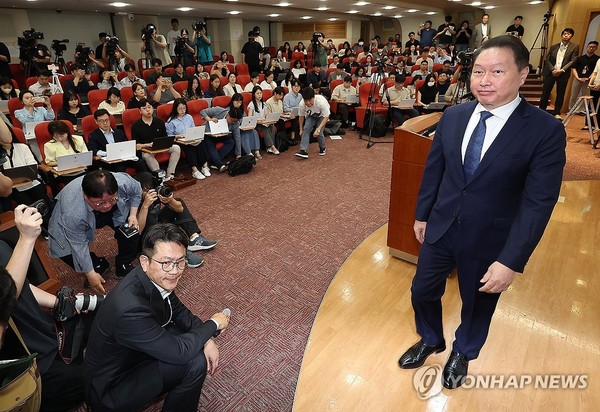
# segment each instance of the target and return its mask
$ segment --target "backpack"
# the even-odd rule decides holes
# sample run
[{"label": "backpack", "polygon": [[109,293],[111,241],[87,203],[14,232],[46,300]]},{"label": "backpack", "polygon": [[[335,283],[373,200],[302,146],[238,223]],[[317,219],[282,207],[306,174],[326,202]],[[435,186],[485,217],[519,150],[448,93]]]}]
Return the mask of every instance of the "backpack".
[{"label": "backpack", "polygon": [[275,146],[279,152],[284,152],[288,150],[288,141],[289,139],[287,133],[284,131],[280,131],[275,134],[274,144]]},{"label": "backpack", "polygon": [[[371,133],[371,137],[382,137],[386,135],[387,129],[385,122],[385,116],[377,114],[373,116],[373,125]],[[368,135],[369,131],[370,121],[372,115],[368,110],[364,118],[362,133]]]},{"label": "backpack", "polygon": [[255,164],[256,164],[256,160],[253,155],[249,154],[241,157],[228,163],[227,168],[228,172],[230,176],[236,176],[242,174],[249,173],[252,169]]}]

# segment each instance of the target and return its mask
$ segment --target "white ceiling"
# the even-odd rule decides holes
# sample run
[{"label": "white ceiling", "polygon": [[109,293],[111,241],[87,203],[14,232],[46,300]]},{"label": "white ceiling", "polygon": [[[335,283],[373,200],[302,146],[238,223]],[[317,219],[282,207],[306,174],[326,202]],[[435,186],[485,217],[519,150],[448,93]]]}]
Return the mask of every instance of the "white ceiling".
[{"label": "white ceiling", "polygon": [[[472,0],[429,0],[425,3],[390,0],[371,0],[368,4],[361,6],[354,5],[360,0],[281,0],[291,3],[288,7],[277,6],[280,0],[241,0],[237,1],[215,0],[182,0],[175,2],[160,0],[122,0],[128,5],[120,8],[111,5],[112,1],[102,0],[0,0],[0,7],[14,7],[18,8],[75,11],[107,12],[118,13],[117,12],[151,15],[185,16],[193,15],[199,18],[230,18],[234,17],[243,19],[293,22],[301,22],[301,16],[310,16],[309,21],[324,21],[329,18],[348,19],[368,19],[376,13],[381,13],[380,18],[412,14],[407,11],[412,8],[419,10],[411,15],[424,15],[431,10],[442,10],[446,13],[453,13],[487,6],[506,7],[513,7],[526,4],[528,0],[483,0],[479,6],[471,6]],[[193,9],[188,12],[177,11],[181,6]],[[236,17],[226,13],[233,10],[241,12]],[[358,10],[357,14],[347,14],[348,10]],[[271,13],[281,14],[276,17],[268,17]],[[316,9],[320,7],[328,7],[323,12]],[[385,10],[385,6],[396,8]]]}]

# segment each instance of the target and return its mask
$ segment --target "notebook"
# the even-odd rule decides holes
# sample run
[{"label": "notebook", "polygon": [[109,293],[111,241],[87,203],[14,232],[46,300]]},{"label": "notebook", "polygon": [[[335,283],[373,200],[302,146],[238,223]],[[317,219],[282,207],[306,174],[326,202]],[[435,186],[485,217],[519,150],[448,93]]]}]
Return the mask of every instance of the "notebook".
[{"label": "notebook", "polygon": [[3,174],[8,177],[13,181],[13,184],[28,182],[35,180],[37,178],[38,170],[38,164],[31,164],[33,165],[28,165],[5,169],[3,170]]},{"label": "notebook", "polygon": [[106,155],[103,159],[106,161],[125,160],[137,160],[136,151],[136,143],[135,139],[130,141],[127,141],[108,144],[106,146]]},{"label": "notebook", "polygon": [[226,119],[219,119],[217,123],[210,121],[211,122],[206,122],[206,125],[209,125],[209,131],[204,133],[214,135],[226,134],[230,134],[229,129]]},{"label": "notebook", "polygon": [[186,136],[181,140],[186,142],[195,141],[200,141],[204,140],[205,128],[204,124],[201,126],[193,127],[186,130],[184,135]]},{"label": "notebook", "polygon": [[175,136],[165,136],[167,137],[162,137],[154,138],[153,142],[151,147],[147,148],[147,150],[154,151],[159,150],[166,149],[170,148],[173,144],[175,140]]},{"label": "notebook", "polygon": [[398,105],[398,108],[413,108],[415,101],[415,99],[401,99]]},{"label": "notebook", "polygon": [[86,151],[88,152],[77,153],[58,157],[57,160],[58,165],[53,168],[58,171],[63,171],[77,168],[90,166],[92,163],[92,151]]},{"label": "notebook", "polygon": [[256,116],[247,116],[249,117],[243,117],[241,120],[240,130],[250,130],[255,128],[257,124],[258,117]]}]

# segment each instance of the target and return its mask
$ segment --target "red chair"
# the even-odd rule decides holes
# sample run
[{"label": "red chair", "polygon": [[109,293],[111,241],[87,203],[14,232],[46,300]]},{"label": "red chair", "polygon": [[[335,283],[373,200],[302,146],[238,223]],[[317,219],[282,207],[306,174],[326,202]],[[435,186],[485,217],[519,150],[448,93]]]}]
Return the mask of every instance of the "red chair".
[{"label": "red chair", "polygon": [[329,75],[337,70],[335,69],[337,68],[328,68],[326,71],[326,75],[327,79],[329,79]]},{"label": "red chair", "polygon": [[415,104],[420,104],[420,97],[419,92],[421,87],[425,84],[425,80],[418,80],[415,85],[415,97],[416,99]]},{"label": "red chair", "polygon": [[16,79],[15,81],[14,77],[12,80],[11,78],[11,82],[14,89],[16,90],[20,89],[18,83]]},{"label": "red chair", "polygon": [[[338,79],[334,80],[329,84],[330,92],[333,93],[333,91],[338,85],[343,84],[343,80],[341,79]],[[337,113],[337,102],[330,99],[329,103],[330,105],[330,109],[332,113]]]},{"label": "red chair", "polygon": [[21,143],[28,145],[27,139],[25,137],[24,133],[22,129],[17,127],[13,127],[12,129],[14,133],[16,141],[16,142]]},{"label": "red chair", "polygon": [[90,112],[93,113],[98,109],[99,104],[107,99],[108,89],[95,89],[88,92],[88,99]]},{"label": "red chair", "polygon": [[50,96],[50,103],[53,110],[55,114],[55,117],[57,117],[59,112],[63,105],[63,95],[62,93],[58,93]]},{"label": "red chair", "polygon": [[26,84],[26,89],[28,89],[34,84],[37,82],[37,77],[29,77],[26,79],[25,86]]},{"label": "red chair", "polygon": [[184,90],[187,90],[188,86],[188,82],[186,81],[180,81],[173,84],[174,89],[179,93],[183,95]]},{"label": "red chair", "polygon": [[133,92],[132,87],[128,86],[127,87],[123,87],[120,91],[121,96],[121,100],[123,101],[126,107],[133,96]]},{"label": "red chair", "polygon": [[90,78],[94,85],[97,85],[100,80],[100,78],[99,73],[95,72],[93,73],[91,73]]},{"label": "red chair", "polygon": [[208,102],[202,99],[192,100],[187,102],[188,108],[188,113],[193,117],[195,125],[198,126],[202,125],[206,121],[202,117],[200,113],[203,110],[209,107]]},{"label": "red chair", "polygon": [[231,100],[231,96],[218,96],[212,99],[212,107],[216,107],[216,106],[224,108],[228,106]]},{"label": "red chair", "polygon": [[273,93],[274,92],[270,89],[264,89],[263,92],[263,98],[262,98],[265,103],[268,99],[272,97]]},{"label": "red chair", "polygon": [[67,75],[61,76],[59,78],[59,81],[63,90],[65,90],[66,86],[66,82],[70,80],[73,80],[74,76],[71,74]]},{"label": "red chair", "polygon": [[200,89],[203,93],[208,88],[210,84],[210,80],[208,79],[201,79],[200,82]]},{"label": "red chair", "polygon": [[411,67],[411,74],[415,71],[420,69],[420,65],[416,65],[416,64],[412,66]]},{"label": "red chair", "polygon": [[170,67],[163,70],[164,75],[169,77],[173,75],[175,72],[174,68]]},{"label": "red chair", "polygon": [[193,66],[189,66],[188,68],[187,66],[185,70],[187,75],[191,77],[194,76],[195,72],[195,67]]},{"label": "red chair", "polygon": [[235,62],[234,57],[233,55],[229,55],[228,53],[228,62],[234,64]]},{"label": "red chair", "polygon": [[433,65],[433,73],[435,73],[443,68],[443,64],[438,63]]},{"label": "red chair", "polygon": [[[87,115],[82,120],[82,130],[84,139],[86,143],[86,145],[89,140],[89,136],[92,132],[98,128],[98,126],[93,115]],[[114,116],[110,115],[110,124],[112,129],[116,129],[117,125]]]},{"label": "red chair", "polygon": [[152,91],[156,89],[157,85],[155,84],[151,84],[147,86],[146,91],[147,97],[150,98],[150,95]]},{"label": "red chair", "polygon": [[407,76],[404,83],[404,87],[405,87],[409,86],[412,82],[413,81],[413,77],[411,76]]},{"label": "red chair", "polygon": [[243,108],[245,112],[246,114],[247,112],[247,108],[250,103],[252,100],[252,96],[251,92],[244,92],[242,93],[243,99]]},{"label": "red chair", "polygon": [[[356,116],[357,122],[356,126],[361,129],[363,128],[366,111],[371,87],[371,83],[364,83],[359,88],[359,98],[360,106],[356,108]],[[386,107],[381,105],[381,103],[377,103],[374,108],[375,114],[381,114],[385,115],[389,109]]]},{"label": "red chair", "polygon": [[141,114],[138,108],[134,109],[128,109],[123,112],[122,116],[122,120],[123,126],[126,136],[128,140],[132,140],[131,129],[134,122],[141,118]]},{"label": "red chair", "polygon": [[17,96],[8,100],[8,108],[13,126],[17,127],[22,129],[23,127],[19,121],[14,114],[15,111],[18,110],[22,109],[24,107],[22,103]]},{"label": "red chair", "polygon": [[228,82],[228,78],[226,77],[220,76],[220,85],[221,87],[225,86]]},{"label": "red chair", "polygon": [[248,65],[244,63],[238,63],[236,64],[235,65],[235,71],[236,75],[250,75]]},{"label": "red chair", "polygon": [[142,73],[142,77],[148,84],[148,76],[156,70],[153,69],[144,69]]},{"label": "red chair", "polygon": [[[44,123],[37,124],[34,130],[34,132],[40,153],[44,162],[45,162],[44,144],[53,139],[48,130],[48,124],[51,122],[42,122]],[[64,123],[68,125],[71,134],[74,134],[74,128],[72,123],[66,120],[60,120]]]},{"label": "red chair", "polygon": [[305,56],[303,52],[292,52],[292,60],[291,58],[292,64],[297,60],[300,60],[303,64],[304,65]]},{"label": "red chair", "polygon": [[121,80],[127,76],[127,72],[123,71],[119,71],[117,75],[117,79],[120,81]]},{"label": "red chair", "polygon": [[173,105],[173,103],[165,103],[167,104],[162,104],[158,106],[157,111],[157,117],[161,119],[164,122],[166,122],[172,111]]},{"label": "red chair", "polygon": [[204,65],[206,66],[202,66],[204,67],[204,71],[210,74],[212,70],[212,65]]},{"label": "red chair", "polygon": [[243,89],[249,82],[250,84],[250,76],[248,75],[238,75],[237,78],[237,82],[242,88]]}]

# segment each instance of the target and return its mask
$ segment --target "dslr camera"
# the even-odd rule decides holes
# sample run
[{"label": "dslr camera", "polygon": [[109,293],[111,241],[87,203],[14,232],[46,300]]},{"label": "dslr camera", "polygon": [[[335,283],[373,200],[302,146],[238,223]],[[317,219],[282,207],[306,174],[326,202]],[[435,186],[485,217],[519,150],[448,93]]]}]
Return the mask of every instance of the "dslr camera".
[{"label": "dslr camera", "polygon": [[83,45],[79,44],[77,46],[75,50],[76,54],[76,63],[84,67],[87,67],[90,61],[89,56],[92,51],[93,50],[89,47],[84,47]]},{"label": "dslr camera", "polygon": [[159,170],[152,173],[153,177],[153,185],[155,186],[155,190],[158,195],[164,197],[168,197],[173,194],[173,190],[169,187],[164,184],[164,179],[166,176],[166,172],[163,170]]},{"label": "dslr camera", "polygon": [[57,302],[52,311],[54,318],[58,321],[65,321],[75,316],[78,312],[89,311],[96,311],[105,298],[105,295],[76,295],[73,289],[67,286],[63,286],[57,293]]},{"label": "dslr camera", "polygon": [[151,40],[153,32],[157,29],[156,28],[153,24],[150,23],[141,29],[141,36],[142,40],[149,41]]},{"label": "dslr camera", "polygon": [[197,32],[199,32],[202,28],[207,29],[207,23],[204,21],[200,21],[200,20],[198,21],[192,25],[193,29]]},{"label": "dslr camera", "polygon": [[181,37],[177,37],[175,41],[175,48],[174,46],[175,55],[179,56],[183,54],[184,53],[186,40]]},{"label": "dslr camera", "polygon": [[313,45],[317,45],[321,43],[319,41],[319,37],[320,37],[324,38],[324,34],[321,32],[314,32],[311,39],[311,43],[313,43]]}]

